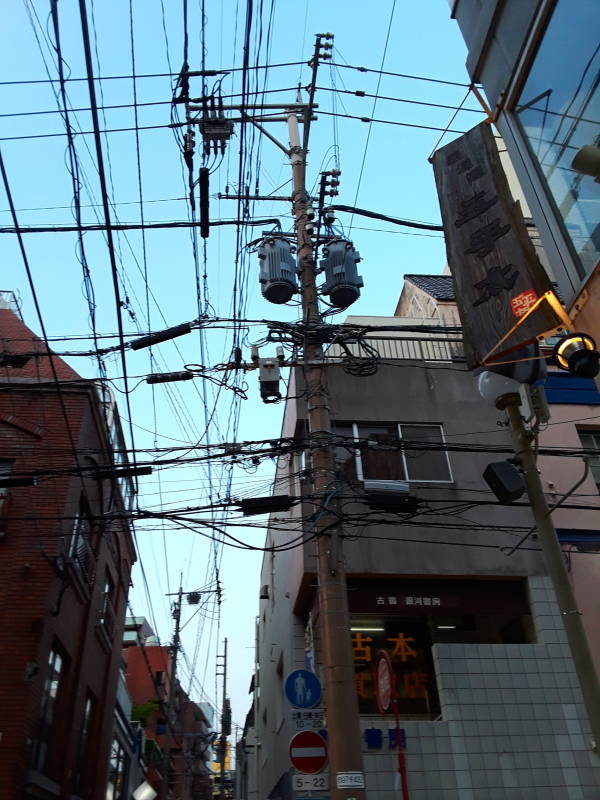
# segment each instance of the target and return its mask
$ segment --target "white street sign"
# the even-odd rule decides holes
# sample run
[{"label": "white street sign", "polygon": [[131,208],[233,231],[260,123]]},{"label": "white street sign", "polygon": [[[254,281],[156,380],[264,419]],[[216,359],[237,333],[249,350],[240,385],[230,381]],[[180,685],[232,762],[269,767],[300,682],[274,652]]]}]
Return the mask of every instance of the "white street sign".
[{"label": "white street sign", "polygon": [[319,707],[310,709],[299,709],[295,708],[290,711],[291,724],[292,730],[297,731],[309,730],[318,732],[325,728],[324,715],[324,709]]},{"label": "white street sign", "polygon": [[293,775],[293,790],[298,791],[329,790],[329,773],[325,772],[324,773],[312,774],[297,774]]},{"label": "white street sign", "polygon": [[336,775],[336,782],[337,788],[365,788],[365,783],[364,774],[360,772],[338,772]]}]

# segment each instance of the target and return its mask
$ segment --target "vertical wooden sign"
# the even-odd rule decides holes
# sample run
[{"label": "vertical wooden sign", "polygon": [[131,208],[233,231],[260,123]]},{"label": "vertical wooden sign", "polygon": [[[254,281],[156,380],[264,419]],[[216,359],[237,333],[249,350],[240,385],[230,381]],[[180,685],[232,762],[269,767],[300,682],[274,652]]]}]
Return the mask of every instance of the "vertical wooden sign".
[{"label": "vertical wooden sign", "polygon": [[448,262],[453,276],[456,300],[462,324],[466,358],[470,368],[507,358],[508,353],[542,336],[570,327],[570,320],[555,294],[548,276],[539,261],[528,235],[519,205],[513,200],[489,123],[483,123],[434,153],[433,164],[445,235]]}]

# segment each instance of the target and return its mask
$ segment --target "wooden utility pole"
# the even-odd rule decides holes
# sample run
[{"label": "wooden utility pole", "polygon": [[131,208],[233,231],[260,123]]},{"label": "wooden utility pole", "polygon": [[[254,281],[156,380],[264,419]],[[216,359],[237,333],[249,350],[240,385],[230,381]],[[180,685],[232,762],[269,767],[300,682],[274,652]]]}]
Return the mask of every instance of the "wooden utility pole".
[{"label": "wooden utility pole", "polygon": [[170,674],[165,737],[165,744],[163,756],[163,772],[162,777],[161,800],[168,800],[169,792],[170,763],[171,753],[171,745],[173,734],[174,723],[172,721],[172,714],[176,689],[176,675],[177,657],[180,645],[180,625],[182,596],[183,592],[181,582],[177,596],[178,598],[174,605],[173,614],[175,621],[175,627],[171,651],[171,667]]},{"label": "wooden utility pole", "polygon": [[224,787],[225,781],[225,765],[227,745],[226,726],[227,692],[227,637],[224,641],[223,668],[222,708],[221,715],[221,733],[219,745],[220,779],[220,789],[219,794],[220,800],[224,800],[225,796],[225,791]]},{"label": "wooden utility pole", "polygon": [[594,749],[597,755],[600,751],[600,682],[596,672],[581,616],[566,567],[563,554],[545,495],[532,444],[533,434],[525,428],[520,409],[521,401],[519,393],[501,395],[496,402],[498,408],[506,411],[515,454],[525,481],[538,536],[547,570],[552,582],[570,649],[582,692],[591,727]]},{"label": "wooden utility pole", "polygon": [[[305,364],[306,391],[314,487],[318,517],[316,521],[319,593],[319,614],[326,697],[331,800],[365,800],[362,764],[359,711],[351,644],[349,612],[342,542],[335,527],[329,527],[331,516],[326,513],[327,498],[331,494],[335,471],[333,450],[329,442],[331,426],[322,350],[318,334],[322,321],[319,311],[312,237],[308,230],[312,217],[305,181],[307,142],[301,143],[296,109],[290,110],[287,116],[293,183],[293,202],[303,315],[305,330],[303,359]],[[338,782],[344,784],[354,780],[354,785],[338,787]],[[340,773],[354,773],[354,777],[341,777]],[[306,115],[310,118],[310,106]]]}]

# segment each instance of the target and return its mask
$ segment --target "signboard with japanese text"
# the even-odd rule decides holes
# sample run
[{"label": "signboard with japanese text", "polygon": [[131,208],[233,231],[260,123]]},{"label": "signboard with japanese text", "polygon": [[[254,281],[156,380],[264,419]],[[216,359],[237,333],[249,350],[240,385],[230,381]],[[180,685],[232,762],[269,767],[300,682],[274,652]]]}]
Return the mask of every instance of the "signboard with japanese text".
[{"label": "signboard with japanese text", "polygon": [[318,708],[304,709],[293,708],[290,712],[291,726],[294,731],[310,730],[319,732],[325,728],[325,716],[323,707]]},{"label": "signboard with japanese text", "polygon": [[470,369],[491,361],[501,361],[513,350],[535,340],[539,336],[570,326],[570,321],[553,291],[552,285],[538,259],[524,223],[519,204],[513,201],[490,125],[482,123],[451,143],[437,150],[433,158],[433,164],[445,235],[448,262],[453,276],[456,300],[462,324],[466,358]]},{"label": "signboard with japanese text", "polygon": [[351,613],[397,613],[406,616],[421,616],[425,614],[435,616],[445,616],[456,613],[471,613],[476,610],[493,612],[508,608],[512,608],[516,614],[523,608],[524,598],[522,582],[518,580],[511,581],[510,588],[504,581],[504,586],[511,591],[500,592],[496,582],[462,581],[458,584],[454,580],[442,579],[415,579],[405,578],[401,580],[380,578],[374,579],[355,579],[351,577],[348,580],[349,591],[348,596]]}]

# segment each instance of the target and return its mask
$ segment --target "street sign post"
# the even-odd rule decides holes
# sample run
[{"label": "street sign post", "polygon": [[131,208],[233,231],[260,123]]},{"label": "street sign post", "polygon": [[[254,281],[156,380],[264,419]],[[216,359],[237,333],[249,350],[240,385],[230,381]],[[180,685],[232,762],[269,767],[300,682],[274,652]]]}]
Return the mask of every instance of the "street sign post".
[{"label": "street sign post", "polygon": [[304,773],[312,774],[320,772],[327,762],[327,745],[325,741],[318,733],[311,731],[304,731],[295,735],[292,739],[289,746],[289,752],[291,763],[299,772]]},{"label": "street sign post", "polygon": [[319,680],[315,674],[305,669],[298,669],[291,672],[288,676],[285,682],[285,693],[288,700],[291,704],[297,708],[310,708],[316,705],[321,699],[321,685]]}]

